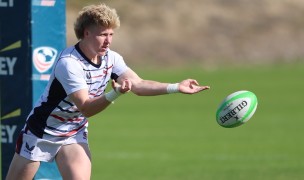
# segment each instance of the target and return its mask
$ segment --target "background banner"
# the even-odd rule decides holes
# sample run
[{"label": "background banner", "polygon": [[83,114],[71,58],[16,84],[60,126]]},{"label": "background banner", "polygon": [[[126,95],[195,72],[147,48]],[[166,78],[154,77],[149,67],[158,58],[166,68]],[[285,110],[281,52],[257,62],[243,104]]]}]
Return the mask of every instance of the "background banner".
[{"label": "background banner", "polygon": [[32,106],[31,67],[32,69],[31,60],[31,55],[29,37],[31,33],[31,28],[29,22],[29,14],[30,4],[29,0],[24,0],[20,1],[14,0],[6,1],[0,0],[0,61],[1,101],[1,144],[2,148],[1,155],[2,180],[5,176],[14,153],[16,139]]},{"label": "background banner", "polygon": [[[31,8],[32,24],[31,23],[32,31],[32,73],[33,103],[35,103],[42,93],[49,79],[52,69],[54,63],[59,53],[66,45],[66,36],[65,13],[65,1],[59,0],[32,0]],[[61,179],[61,177],[55,162],[51,163],[44,163],[42,162],[40,167],[34,179]]]},{"label": "background banner", "polygon": [[31,13],[32,19],[32,50],[32,77],[33,83],[32,83],[34,91],[33,92],[33,102],[35,102],[43,91],[49,79],[52,70],[52,66],[57,57],[58,53],[66,46],[66,40],[65,36],[66,32],[65,17],[65,1],[59,0],[32,0],[32,9]]},{"label": "background banner", "polygon": [[[16,139],[20,131],[24,127],[25,120],[33,105],[44,89],[47,83],[54,62],[58,54],[66,45],[66,41],[65,34],[66,30],[65,19],[65,1],[53,0],[24,0],[20,1],[14,0],[0,0],[0,84],[1,140],[1,162],[2,180],[5,176],[14,153]],[[46,165],[43,163],[40,168],[35,179],[43,178],[47,179],[48,172],[52,173],[52,179],[57,177],[60,178],[54,162]],[[40,176],[42,171],[44,176]]]}]

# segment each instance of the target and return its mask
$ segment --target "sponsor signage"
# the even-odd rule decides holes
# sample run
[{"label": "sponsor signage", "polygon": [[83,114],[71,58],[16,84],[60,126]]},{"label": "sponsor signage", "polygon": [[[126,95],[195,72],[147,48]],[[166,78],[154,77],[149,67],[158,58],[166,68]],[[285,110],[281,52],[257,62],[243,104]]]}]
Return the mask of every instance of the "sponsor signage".
[{"label": "sponsor signage", "polygon": [[[0,106],[1,153],[1,175],[0,179],[5,179],[6,174],[13,156],[17,137],[24,125],[27,116],[43,91],[49,79],[53,65],[59,53],[66,45],[65,34],[66,30],[65,25],[65,0],[0,0]],[[52,164],[42,164],[35,179],[56,178],[60,179],[57,167]],[[53,176],[48,178],[48,174]]]},{"label": "sponsor signage", "polygon": [[28,14],[29,0],[24,0],[20,1],[14,0],[0,0],[0,88],[1,118],[0,122],[1,126],[1,164],[2,180],[5,176],[14,153],[16,139],[25,122],[25,119],[32,106],[31,68],[31,61],[30,56],[31,53],[29,41],[29,36],[31,29],[29,23]]}]

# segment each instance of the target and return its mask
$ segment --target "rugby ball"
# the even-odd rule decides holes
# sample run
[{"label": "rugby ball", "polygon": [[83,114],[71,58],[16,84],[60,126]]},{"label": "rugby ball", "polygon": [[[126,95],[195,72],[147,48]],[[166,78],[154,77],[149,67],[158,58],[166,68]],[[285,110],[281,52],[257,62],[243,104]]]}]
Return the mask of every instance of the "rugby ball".
[{"label": "rugby ball", "polygon": [[216,112],[216,120],[219,125],[226,128],[230,128],[239,126],[245,123],[252,117],[255,112],[257,108],[257,104],[258,104],[256,95],[250,91],[242,90],[243,91],[238,91],[231,94],[226,97],[220,104]]}]

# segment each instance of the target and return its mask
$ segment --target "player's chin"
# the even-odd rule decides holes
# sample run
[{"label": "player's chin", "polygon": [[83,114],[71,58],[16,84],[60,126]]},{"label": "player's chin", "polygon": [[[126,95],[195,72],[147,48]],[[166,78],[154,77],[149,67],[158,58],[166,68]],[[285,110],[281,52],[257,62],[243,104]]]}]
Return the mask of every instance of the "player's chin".
[{"label": "player's chin", "polygon": [[103,56],[106,55],[107,49],[102,49],[104,50],[101,50],[97,52],[99,56]]}]

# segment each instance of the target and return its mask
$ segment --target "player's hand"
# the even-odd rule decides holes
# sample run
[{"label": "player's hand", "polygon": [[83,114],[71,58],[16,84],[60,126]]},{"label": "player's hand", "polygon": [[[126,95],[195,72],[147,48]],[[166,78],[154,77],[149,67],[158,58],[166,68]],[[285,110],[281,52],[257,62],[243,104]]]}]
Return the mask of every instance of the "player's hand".
[{"label": "player's hand", "polygon": [[188,94],[192,94],[197,93],[201,91],[210,89],[210,87],[208,86],[200,86],[199,84],[196,80],[192,79],[186,79],[179,83],[179,90],[181,93]]},{"label": "player's hand", "polygon": [[131,90],[132,84],[130,80],[126,79],[124,79],[121,84],[121,85],[114,80],[112,80],[112,87],[116,92],[124,94],[125,93],[129,92]]}]

